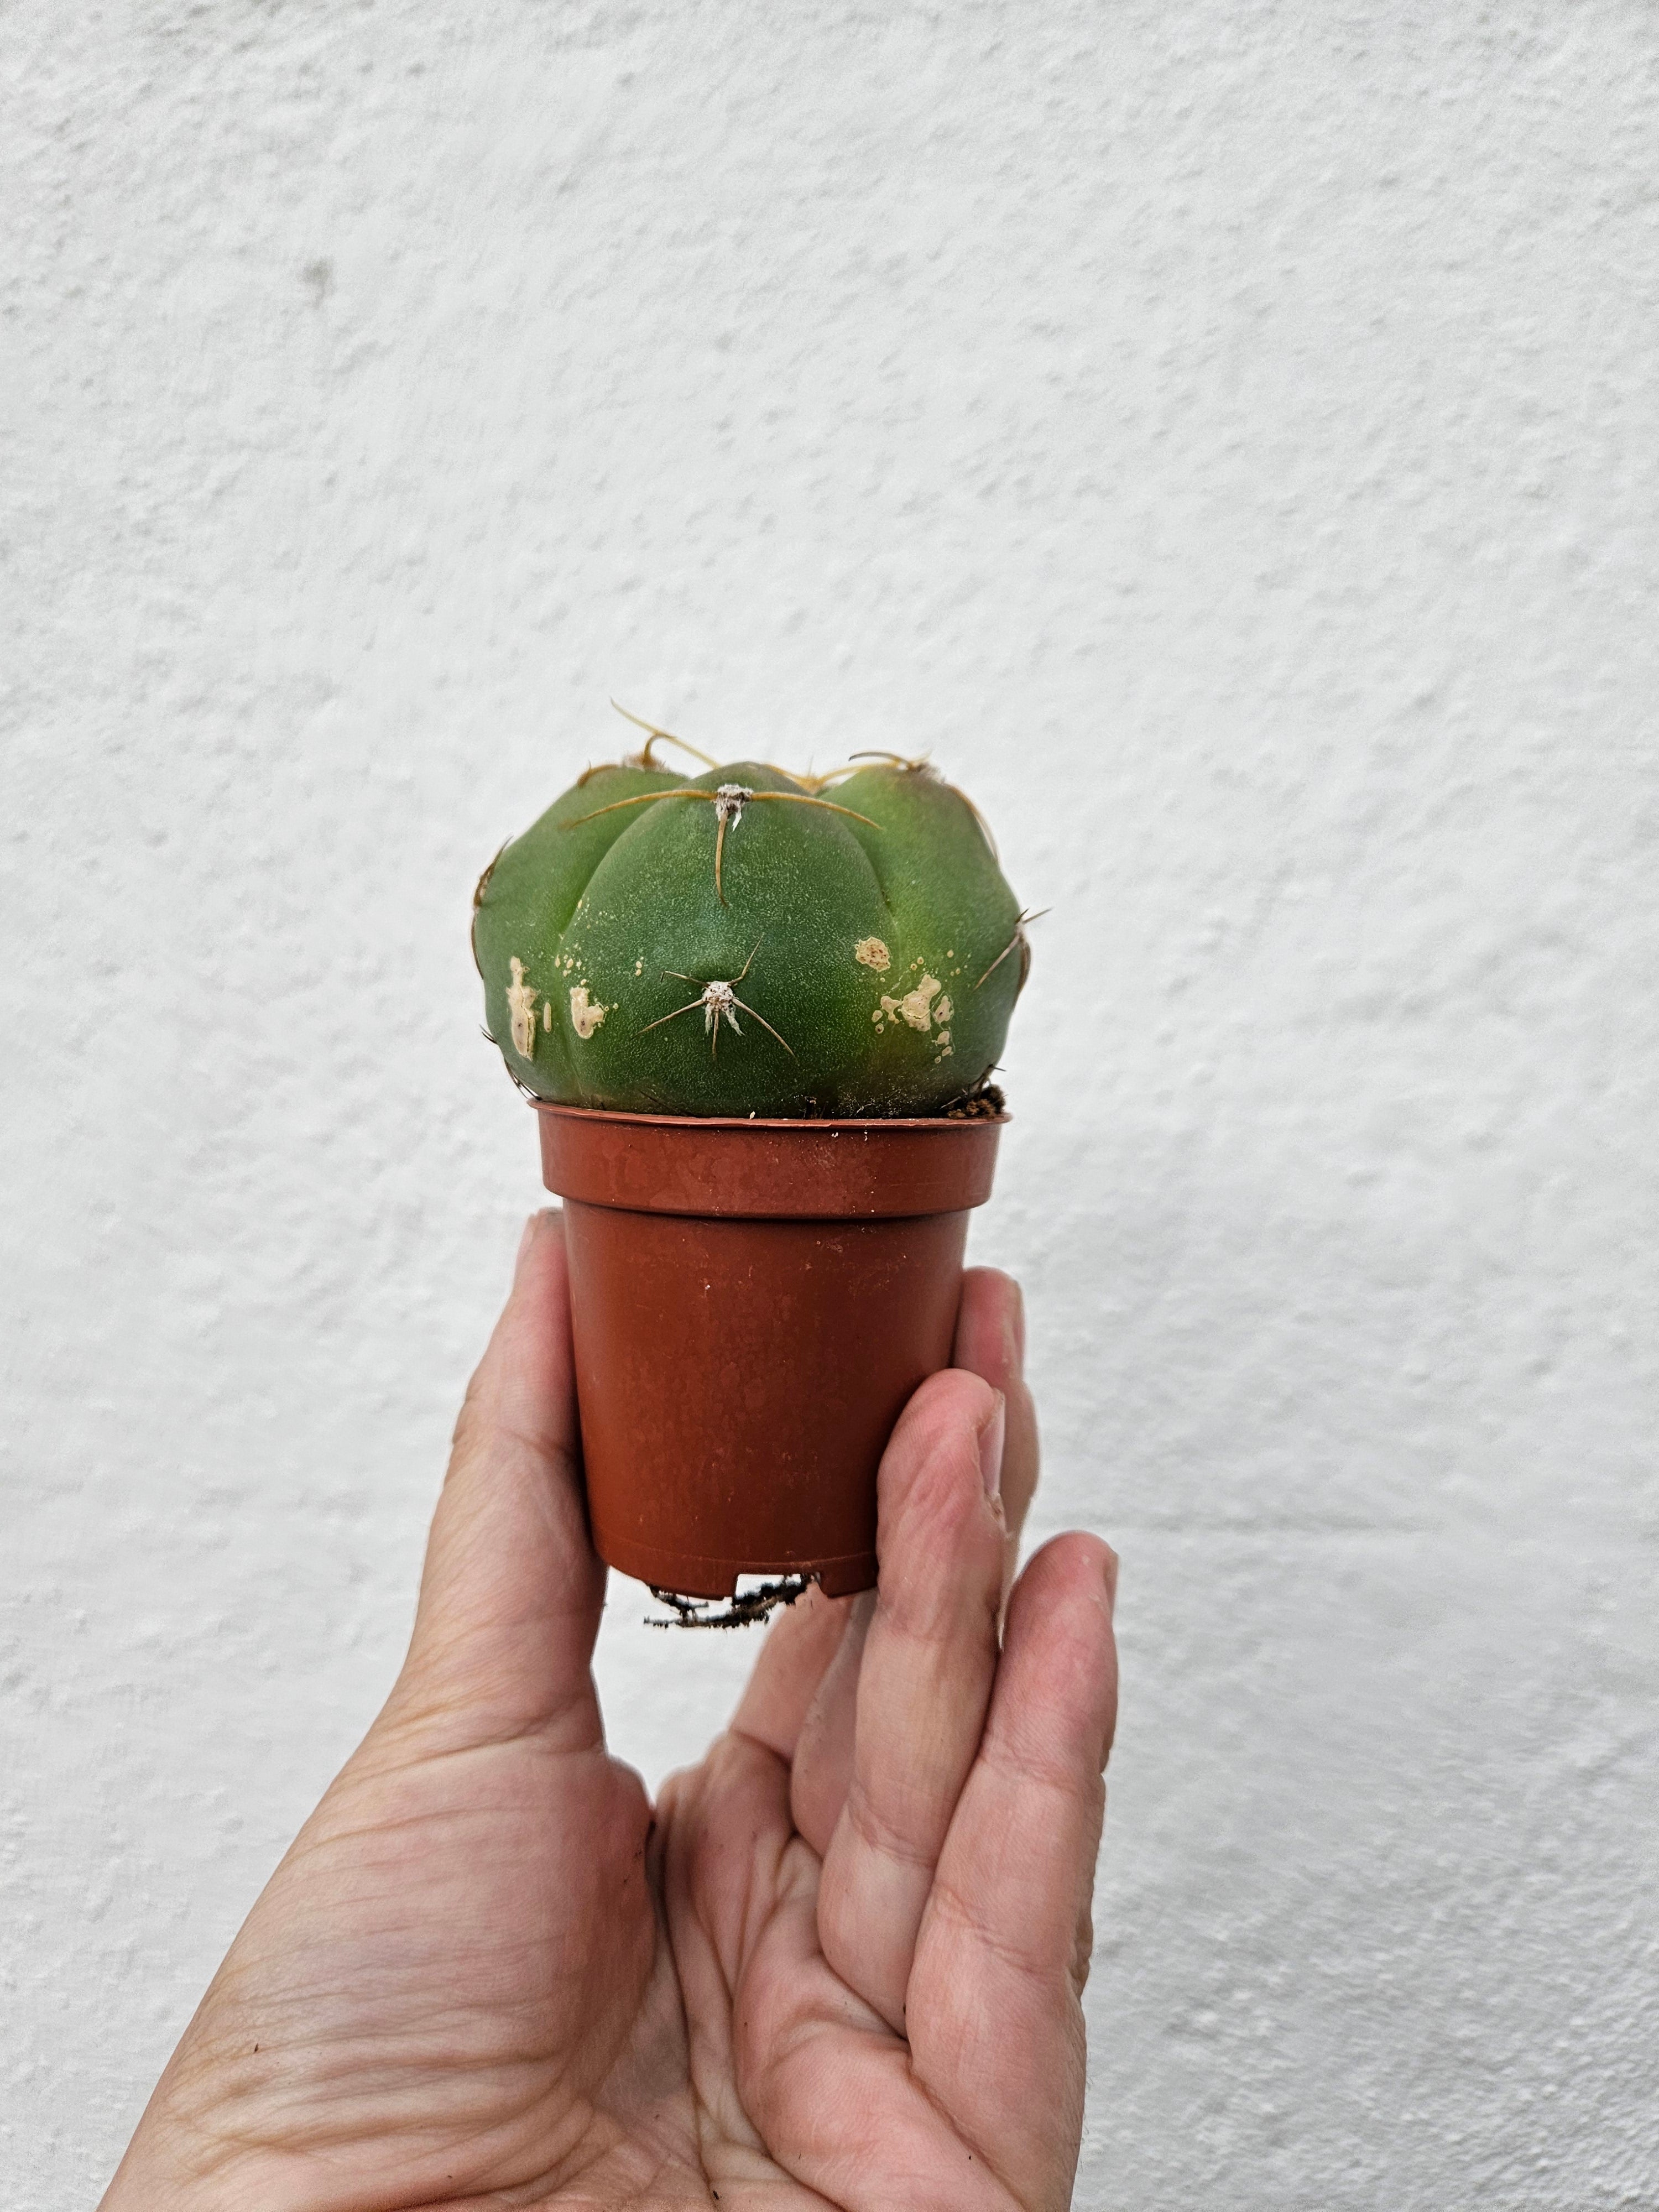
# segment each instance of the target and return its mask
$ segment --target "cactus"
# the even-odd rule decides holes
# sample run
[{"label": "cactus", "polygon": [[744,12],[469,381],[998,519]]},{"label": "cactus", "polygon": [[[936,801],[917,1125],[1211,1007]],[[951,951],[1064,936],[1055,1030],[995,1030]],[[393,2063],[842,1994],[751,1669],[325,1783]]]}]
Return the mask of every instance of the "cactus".
[{"label": "cactus", "polygon": [[641,1112],[793,1118],[937,1114],[975,1094],[997,1061],[1030,959],[1020,911],[972,805],[927,765],[891,757],[823,778],[794,778],[767,764],[744,761],[686,778],[657,763],[650,744],[629,763],[591,769],[487,868],[475,897],[473,949],[485,987],[487,1027],[520,1086],[543,1100]]}]

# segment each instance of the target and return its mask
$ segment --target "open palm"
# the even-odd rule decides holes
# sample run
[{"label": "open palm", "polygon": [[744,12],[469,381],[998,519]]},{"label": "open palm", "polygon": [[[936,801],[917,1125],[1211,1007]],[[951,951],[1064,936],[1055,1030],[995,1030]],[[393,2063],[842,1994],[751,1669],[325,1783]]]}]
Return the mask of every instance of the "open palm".
[{"label": "open palm", "polygon": [[967,1277],[953,1369],[923,1385],[895,1430],[880,1474],[880,1593],[834,1602],[814,1591],[773,1627],[731,1729],[651,1807],[638,1776],[607,1754],[590,1665],[605,1583],[582,1513],[561,1224],[544,1214],[527,1232],[512,1297],[469,1394],[432,1534],[412,1648],[390,1700],[258,1899],[167,2069],[105,2201],[105,2212],[152,2207],[337,2212],[469,2205],[793,2208],[1052,2208],[1068,2203],[1081,2120],[1089,1909],[1115,1695],[1110,1552],[1079,1534],[1046,1546],[1001,1601],[1037,1456],[1013,1285],[983,1270]]}]

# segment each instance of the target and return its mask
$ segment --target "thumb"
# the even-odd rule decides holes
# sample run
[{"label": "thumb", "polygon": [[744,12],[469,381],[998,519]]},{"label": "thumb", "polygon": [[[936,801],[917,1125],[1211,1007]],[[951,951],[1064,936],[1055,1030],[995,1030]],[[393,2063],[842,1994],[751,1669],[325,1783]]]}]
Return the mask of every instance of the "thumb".
[{"label": "thumb", "polygon": [[410,1650],[385,1717],[391,1729],[419,1732],[423,1751],[447,1750],[546,1729],[558,1748],[585,1748],[603,1740],[591,1663],[605,1588],[605,1569],[592,1549],[586,1518],[570,1334],[568,1283],[562,1215],[551,1210],[532,1215],[524,1234],[509,1300],[466,1394],[429,1540]]}]

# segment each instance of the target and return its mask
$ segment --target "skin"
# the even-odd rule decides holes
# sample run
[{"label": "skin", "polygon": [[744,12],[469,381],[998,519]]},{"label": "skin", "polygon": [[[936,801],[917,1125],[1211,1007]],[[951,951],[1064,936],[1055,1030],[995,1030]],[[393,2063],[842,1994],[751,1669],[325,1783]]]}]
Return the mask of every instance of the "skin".
[{"label": "skin", "polygon": [[550,1212],[527,1228],[510,1301],[468,1393],[430,1539],[412,1645],[390,1699],[258,1898],[165,2072],[103,2203],[104,2212],[393,2212],[393,2207],[707,2207],[739,2212],[1036,2210],[1069,2203],[1082,2117],[1091,1897],[1115,1706],[1115,1556],[1092,1536],[1056,1538],[1008,1585],[1038,1455],[1016,1286],[989,1270],[967,1275],[952,1369],[922,1385],[897,1425],[880,1470],[880,1592],[830,1602],[814,1591],[772,1627],[730,1728],[651,1805],[637,1775],[607,1753],[590,1664],[605,1584],[582,1511],[562,1224]]}]

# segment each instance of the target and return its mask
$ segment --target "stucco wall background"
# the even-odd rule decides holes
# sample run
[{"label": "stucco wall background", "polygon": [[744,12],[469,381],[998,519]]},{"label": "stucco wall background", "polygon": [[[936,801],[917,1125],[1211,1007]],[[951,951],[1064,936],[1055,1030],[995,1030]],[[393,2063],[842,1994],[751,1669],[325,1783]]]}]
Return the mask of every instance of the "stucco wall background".
[{"label": "stucco wall background", "polygon": [[[1635,4],[892,6],[112,4],[0,9],[3,471],[3,1542],[0,2205],[31,2212],[94,2202],[160,2065],[251,1899],[390,1683],[453,1412],[538,1191],[529,1119],[483,1041],[465,924],[477,867],[586,762],[618,746],[611,692],[721,752],[927,746],[989,811],[1021,896],[1051,908],[1009,1054],[1014,1121],[975,1250],[1025,1279],[1048,1458],[1037,1530],[1083,1522],[1121,1547],[1125,1696],[1100,1887],[1081,2206],[1152,2212],[1656,2206],[1656,556],[1659,28]],[[649,1634],[636,1589],[614,1585],[600,1663],[616,1741],[656,1778],[716,1724],[751,1646]]]}]

